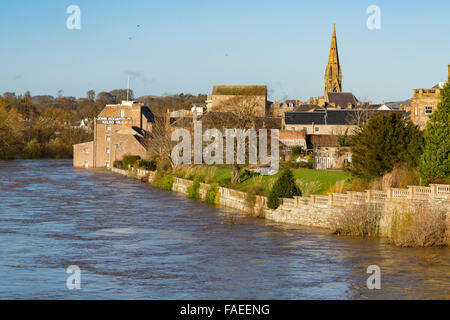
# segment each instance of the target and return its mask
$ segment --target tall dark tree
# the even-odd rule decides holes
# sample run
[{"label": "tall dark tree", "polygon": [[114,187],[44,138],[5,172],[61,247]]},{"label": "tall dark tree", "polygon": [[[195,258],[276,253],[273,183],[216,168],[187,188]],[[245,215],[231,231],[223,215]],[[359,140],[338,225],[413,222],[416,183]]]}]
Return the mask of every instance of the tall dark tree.
[{"label": "tall dark tree", "polygon": [[404,120],[402,115],[397,113],[390,113],[377,116],[369,120],[368,124],[362,124],[357,131],[351,138],[352,162],[351,172],[357,176],[370,180],[379,177],[392,170],[394,165],[404,163],[410,168],[417,167],[420,157],[423,151],[423,134],[412,122]]},{"label": "tall dark tree", "polygon": [[431,115],[424,134],[425,138],[425,150],[420,162],[419,171],[424,183],[436,182],[449,183],[450,181],[450,78],[449,80],[441,92],[441,100],[436,111]]},{"label": "tall dark tree", "polygon": [[274,209],[278,208],[281,203],[281,198],[292,198],[295,196],[301,196],[301,191],[296,185],[294,176],[290,169],[284,169],[273,186],[268,198],[268,206],[270,209]]}]

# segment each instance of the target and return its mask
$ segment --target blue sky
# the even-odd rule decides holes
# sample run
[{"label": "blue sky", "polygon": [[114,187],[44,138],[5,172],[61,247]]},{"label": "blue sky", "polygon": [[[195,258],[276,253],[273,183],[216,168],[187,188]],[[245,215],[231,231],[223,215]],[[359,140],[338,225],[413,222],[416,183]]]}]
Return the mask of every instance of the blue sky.
[{"label": "blue sky", "polygon": [[[55,95],[62,88],[64,95],[84,96],[89,89],[100,91],[126,87],[127,75],[131,75],[131,86],[137,95],[151,94],[158,95],[183,92],[195,94],[211,92],[213,84],[265,84],[270,87],[270,99],[299,98],[304,100],[309,97],[323,95],[324,75],[334,22],[336,25],[340,58],[343,73],[343,90],[376,102],[411,98],[413,88],[429,87],[447,79],[447,66],[450,62],[450,0],[418,1],[333,1],[317,0],[313,1],[193,0],[140,1],[48,0],[1,0],[0,5],[0,93],[10,91],[22,93],[29,89],[32,95],[45,94]],[[68,30],[66,8],[73,4],[81,7],[81,30]],[[368,30],[366,7],[375,4],[381,8],[381,30]]]}]

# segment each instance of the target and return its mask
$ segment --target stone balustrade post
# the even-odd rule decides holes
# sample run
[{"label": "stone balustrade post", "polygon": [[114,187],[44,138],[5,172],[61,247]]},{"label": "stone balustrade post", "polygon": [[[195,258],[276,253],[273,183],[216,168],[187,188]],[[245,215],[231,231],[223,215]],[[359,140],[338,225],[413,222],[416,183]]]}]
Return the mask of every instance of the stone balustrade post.
[{"label": "stone balustrade post", "polygon": [[328,196],[328,206],[331,207],[332,207],[334,200],[334,195],[333,193],[329,193]]},{"label": "stone balustrade post", "polygon": [[429,196],[433,197],[436,197],[438,194],[438,186],[435,184],[430,184],[431,191],[431,195]]},{"label": "stone balustrade post", "polygon": [[414,199],[414,196],[415,190],[414,186],[408,186],[408,190],[409,194],[408,195],[408,199],[412,199],[410,200]]},{"label": "stone balustrade post", "polygon": [[391,200],[392,198],[392,189],[389,187],[387,190],[387,200]]}]

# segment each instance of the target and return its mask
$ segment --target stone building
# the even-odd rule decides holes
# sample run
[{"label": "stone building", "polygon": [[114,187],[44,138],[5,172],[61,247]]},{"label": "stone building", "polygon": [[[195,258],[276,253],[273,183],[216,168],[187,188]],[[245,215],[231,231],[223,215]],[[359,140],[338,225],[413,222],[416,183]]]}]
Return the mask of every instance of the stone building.
[{"label": "stone building", "polygon": [[[440,90],[445,86],[445,82],[440,82],[429,89],[415,89],[413,96],[411,100],[411,121],[417,125],[422,129],[425,129],[426,124],[429,120],[429,116],[436,110],[439,103],[441,99],[440,96]],[[448,66],[448,76],[450,80],[450,63]]]},{"label": "stone building", "polygon": [[285,155],[289,153],[294,146],[299,146],[303,148],[305,151],[307,148],[306,137],[306,133],[303,131],[281,130],[279,132],[279,136],[280,148],[281,154]]},{"label": "stone building", "polygon": [[110,105],[106,105],[94,122],[94,140],[90,142],[74,145],[74,167],[83,168],[111,168],[115,160],[121,160],[124,155],[138,155],[142,158],[146,157],[147,151],[145,139],[146,135],[150,132],[152,127],[153,115],[149,108],[141,103],[136,103],[132,101],[122,101],[122,104]]},{"label": "stone building", "polygon": [[323,109],[319,111],[309,112],[287,112],[284,117],[282,127],[285,130],[303,131],[309,135],[313,134],[320,135],[332,135],[343,134],[348,129],[349,133],[358,127],[353,123],[353,119],[355,116],[354,111],[350,110],[329,110]]},{"label": "stone building", "polygon": [[401,114],[406,120],[410,114],[403,110],[387,110],[365,109],[320,109],[312,112],[286,112],[282,120],[282,129],[286,130],[305,131],[307,135],[343,135],[346,131],[350,136],[358,126],[359,123],[364,122],[373,117],[383,113],[396,112]]},{"label": "stone building", "polygon": [[267,86],[263,85],[215,85],[211,95],[209,95],[206,101],[207,107],[207,111],[236,111],[235,108],[253,108],[256,115],[260,117],[264,117],[270,108],[270,107],[267,101]]},{"label": "stone building", "polygon": [[320,170],[335,169],[341,169],[348,165],[352,160],[352,155],[349,147],[344,146],[340,146],[338,140],[338,136],[334,135],[310,135],[309,138],[310,145],[313,150],[314,164],[314,169]]}]

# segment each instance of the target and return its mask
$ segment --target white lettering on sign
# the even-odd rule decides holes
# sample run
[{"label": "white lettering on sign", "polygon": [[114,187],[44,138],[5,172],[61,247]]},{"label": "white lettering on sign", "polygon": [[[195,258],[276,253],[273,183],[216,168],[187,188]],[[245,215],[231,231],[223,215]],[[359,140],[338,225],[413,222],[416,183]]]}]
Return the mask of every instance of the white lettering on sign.
[{"label": "white lettering on sign", "polygon": [[97,120],[97,124],[122,124],[123,120],[131,120],[131,118],[129,117],[98,117]]}]

